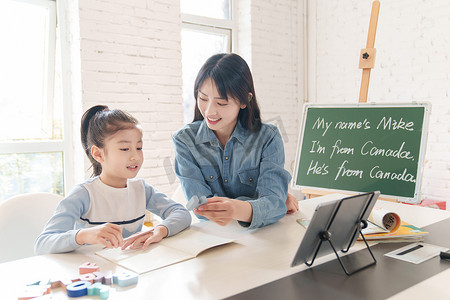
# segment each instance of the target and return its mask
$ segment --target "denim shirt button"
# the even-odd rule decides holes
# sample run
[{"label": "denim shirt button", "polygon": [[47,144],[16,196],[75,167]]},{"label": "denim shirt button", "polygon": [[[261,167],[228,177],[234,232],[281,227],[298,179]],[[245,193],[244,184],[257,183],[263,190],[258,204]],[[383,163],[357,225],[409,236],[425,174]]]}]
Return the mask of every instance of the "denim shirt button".
[{"label": "denim shirt button", "polygon": [[225,156],[225,160],[228,160],[230,158],[227,156]]},{"label": "denim shirt button", "polygon": [[224,182],[227,183],[228,181],[229,180],[225,179]]},{"label": "denim shirt button", "polygon": [[253,178],[249,178],[249,182],[252,182],[253,180]]},{"label": "denim shirt button", "polygon": [[212,175],[211,174],[210,179],[213,179],[215,177]]}]

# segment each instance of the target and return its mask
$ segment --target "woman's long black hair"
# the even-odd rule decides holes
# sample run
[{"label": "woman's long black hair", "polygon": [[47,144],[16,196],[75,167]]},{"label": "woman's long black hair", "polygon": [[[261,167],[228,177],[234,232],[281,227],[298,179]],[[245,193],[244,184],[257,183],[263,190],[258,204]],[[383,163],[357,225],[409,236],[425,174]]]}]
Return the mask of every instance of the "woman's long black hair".
[{"label": "woman's long black hair", "polygon": [[[224,99],[233,98],[246,105],[245,109],[241,109],[238,116],[238,120],[244,128],[254,132],[259,131],[261,124],[260,110],[257,101],[251,72],[245,60],[238,55],[233,53],[230,54],[224,53],[211,56],[204,64],[197,75],[194,86],[194,96],[196,101],[193,122],[204,119],[198,107],[197,100],[199,89],[205,80],[210,79],[214,82],[218,90],[220,97]],[[249,92],[252,96],[249,101]]]}]

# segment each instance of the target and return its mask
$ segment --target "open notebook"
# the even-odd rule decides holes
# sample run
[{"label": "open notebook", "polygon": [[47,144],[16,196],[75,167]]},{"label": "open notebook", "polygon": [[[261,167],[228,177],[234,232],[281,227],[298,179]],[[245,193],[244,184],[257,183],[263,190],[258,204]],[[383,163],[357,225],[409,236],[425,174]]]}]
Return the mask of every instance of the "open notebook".
[{"label": "open notebook", "polygon": [[164,239],[158,243],[149,245],[147,249],[143,250],[139,249],[133,250],[128,249],[122,250],[119,248],[106,249],[96,252],[96,254],[119,265],[136,273],[140,274],[183,261],[194,258],[207,249],[217,246],[233,242],[233,239],[225,238],[201,232],[191,227],[173,236]]}]

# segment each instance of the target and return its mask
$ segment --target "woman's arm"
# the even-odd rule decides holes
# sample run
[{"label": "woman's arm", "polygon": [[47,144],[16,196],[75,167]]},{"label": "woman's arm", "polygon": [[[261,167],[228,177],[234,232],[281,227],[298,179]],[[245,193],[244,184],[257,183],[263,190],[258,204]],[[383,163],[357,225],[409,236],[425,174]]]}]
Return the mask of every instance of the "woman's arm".
[{"label": "woman's arm", "polygon": [[175,156],[175,172],[179,180],[180,180],[181,186],[187,200],[191,199],[194,195],[198,197],[204,196],[207,197],[212,197],[213,193],[211,189],[207,183],[206,183],[200,168],[197,163],[188,146],[178,137],[174,136],[173,140]]},{"label": "woman's arm", "polygon": [[263,135],[272,133],[265,143],[261,144],[262,148],[259,167],[259,176],[256,188],[257,199],[252,199],[242,196],[235,199],[231,199],[223,197],[217,197],[209,198],[207,204],[201,206],[193,212],[212,220],[221,225],[225,225],[233,219],[240,221],[240,224],[252,228],[261,227],[275,222],[285,215],[287,210],[286,205],[288,186],[291,176],[284,168],[284,148],[281,136],[275,127],[268,127],[267,132],[261,133]]},{"label": "woman's arm", "polygon": [[236,220],[247,223],[250,223],[252,219],[253,211],[251,204],[249,202],[235,199],[231,199],[226,197],[213,197],[209,198],[207,204],[202,205],[193,211],[199,215],[203,216],[220,225],[224,226],[231,222],[232,220]]},{"label": "woman's arm", "polygon": [[253,217],[250,228],[261,227],[275,222],[285,216],[287,210],[286,205],[286,201],[288,193],[288,186],[292,176],[284,168],[285,157],[283,141],[279,132],[275,126],[271,126],[273,132],[273,136],[263,147],[260,164],[260,175],[258,179],[256,191],[258,196],[257,200],[250,200],[253,210]]},{"label": "woman's arm", "polygon": [[289,192],[286,200],[287,214],[292,214],[298,212],[299,210],[298,200],[292,195]]}]

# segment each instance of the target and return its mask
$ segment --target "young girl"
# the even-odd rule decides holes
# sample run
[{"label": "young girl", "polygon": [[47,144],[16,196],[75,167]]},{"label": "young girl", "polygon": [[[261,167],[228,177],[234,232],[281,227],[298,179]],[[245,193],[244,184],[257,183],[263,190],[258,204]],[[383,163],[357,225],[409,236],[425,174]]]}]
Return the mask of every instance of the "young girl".
[{"label": "young girl", "polygon": [[238,220],[241,225],[253,228],[264,226],[275,222],[288,213],[296,212],[299,208],[296,199],[288,194],[288,186],[291,176],[284,168],[284,148],[281,136],[275,125],[262,124],[250,69],[244,60],[236,54],[217,54],[208,59],[199,72],[194,85],[194,95],[196,100],[194,120],[174,134],[173,138],[175,153],[175,170],[187,199],[204,196],[208,198],[207,204],[201,205],[194,212],[221,225],[226,225],[233,219]]},{"label": "young girl", "polygon": [[[94,106],[84,113],[81,123],[81,136],[82,144],[87,155],[92,164],[94,177],[75,187],[67,197],[62,200],[41,234],[37,238],[35,242],[35,254],[69,252],[85,244],[101,244],[109,248],[114,247],[120,247],[125,248],[131,244],[131,248],[139,247],[158,242],[165,237],[176,234],[190,225],[191,219],[189,212],[180,204],[176,203],[141,179],[134,179],[143,164],[142,137],[142,131],[136,119],[124,111],[118,110],[109,110],[107,106]],[[162,218],[163,222],[147,234],[130,242],[125,243],[123,239],[141,230],[146,209]]]}]

